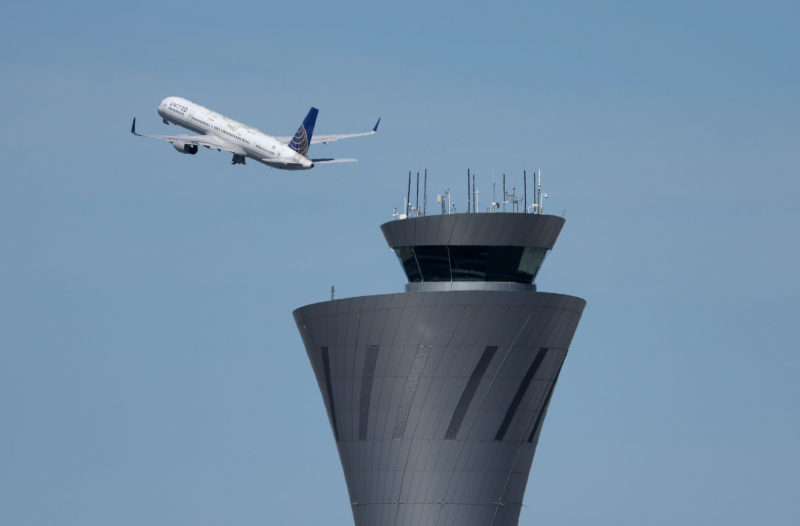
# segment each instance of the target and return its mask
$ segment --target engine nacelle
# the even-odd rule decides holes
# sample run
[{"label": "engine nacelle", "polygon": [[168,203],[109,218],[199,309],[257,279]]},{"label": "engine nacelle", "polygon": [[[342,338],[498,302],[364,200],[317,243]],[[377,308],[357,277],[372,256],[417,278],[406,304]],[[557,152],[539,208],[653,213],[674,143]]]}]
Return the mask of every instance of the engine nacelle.
[{"label": "engine nacelle", "polygon": [[174,148],[181,153],[186,154],[195,155],[198,151],[198,146],[176,141],[172,143]]}]

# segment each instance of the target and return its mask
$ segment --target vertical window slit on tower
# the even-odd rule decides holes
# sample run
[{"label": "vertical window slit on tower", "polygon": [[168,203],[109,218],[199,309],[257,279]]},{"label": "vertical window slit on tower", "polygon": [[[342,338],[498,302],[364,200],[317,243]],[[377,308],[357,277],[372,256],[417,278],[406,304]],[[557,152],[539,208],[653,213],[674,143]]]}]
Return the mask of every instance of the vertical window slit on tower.
[{"label": "vertical window slit on tower", "polygon": [[416,353],[406,382],[397,417],[393,434],[393,439],[402,439],[404,434],[415,392],[426,363],[431,351],[432,345],[424,346],[420,345]]},{"label": "vertical window slit on tower", "polygon": [[557,381],[560,374],[561,368],[563,365],[563,361],[557,373],[549,390],[546,398],[537,417],[533,428],[529,437],[527,441],[530,443],[532,442],[541,423],[546,410],[548,406],[554,390]]},{"label": "vertical window slit on tower", "polygon": [[445,440],[455,440],[462,423],[470,404],[491,361],[498,348],[497,346],[487,346],[474,369],[460,398],[445,435]]},{"label": "vertical window slit on tower", "polygon": [[331,420],[335,438],[338,443],[339,438],[334,403],[329,358],[328,346],[322,346],[321,349],[327,394],[331,413]]},{"label": "vertical window slit on tower", "polygon": [[525,394],[537,370],[541,364],[548,350],[547,348],[540,349],[525,375],[508,409],[495,437],[495,441],[502,441]]},{"label": "vertical window slit on tower", "polygon": [[368,427],[369,412],[374,373],[377,361],[379,346],[371,345],[366,347],[366,353],[362,373],[359,413],[359,440],[366,440]]}]

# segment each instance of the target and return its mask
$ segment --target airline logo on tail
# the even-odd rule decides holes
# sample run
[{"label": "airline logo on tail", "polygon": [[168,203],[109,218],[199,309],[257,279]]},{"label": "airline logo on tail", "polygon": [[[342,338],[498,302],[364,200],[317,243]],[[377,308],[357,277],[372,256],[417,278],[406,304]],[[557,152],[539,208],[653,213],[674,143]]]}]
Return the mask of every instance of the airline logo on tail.
[{"label": "airline logo on tail", "polygon": [[288,146],[293,150],[304,156],[307,155],[315,124],[318,113],[318,109],[312,107],[301,125],[292,139]]}]

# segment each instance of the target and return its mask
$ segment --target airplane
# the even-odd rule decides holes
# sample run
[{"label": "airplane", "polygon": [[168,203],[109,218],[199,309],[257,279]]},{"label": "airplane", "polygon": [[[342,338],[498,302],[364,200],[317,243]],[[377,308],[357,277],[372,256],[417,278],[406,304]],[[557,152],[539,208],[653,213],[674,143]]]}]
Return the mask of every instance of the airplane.
[{"label": "airplane", "polygon": [[233,153],[232,165],[246,164],[245,159],[250,158],[271,167],[286,170],[305,170],[313,168],[317,164],[353,162],[357,159],[309,158],[308,152],[310,144],[323,143],[327,144],[342,139],[376,134],[380,119],[370,132],[356,134],[336,135],[313,135],[318,109],[312,107],[301,125],[293,137],[273,137],[180,97],[168,97],[161,102],[157,110],[165,125],[174,124],[202,135],[184,135],[169,136],[140,134],[136,132],[136,121],[134,117],[131,132],[134,136],[156,138],[170,142],[179,153],[195,155],[201,145],[209,149],[224,150]]}]

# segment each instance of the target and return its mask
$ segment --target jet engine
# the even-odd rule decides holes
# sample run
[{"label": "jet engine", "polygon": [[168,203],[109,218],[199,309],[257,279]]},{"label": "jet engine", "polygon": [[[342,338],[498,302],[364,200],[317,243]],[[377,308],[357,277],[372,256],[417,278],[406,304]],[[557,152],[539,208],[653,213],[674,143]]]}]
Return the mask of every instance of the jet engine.
[{"label": "jet engine", "polygon": [[195,155],[198,151],[198,146],[196,145],[187,144],[183,142],[175,141],[177,142],[171,142],[174,148],[181,153],[186,154]]}]

